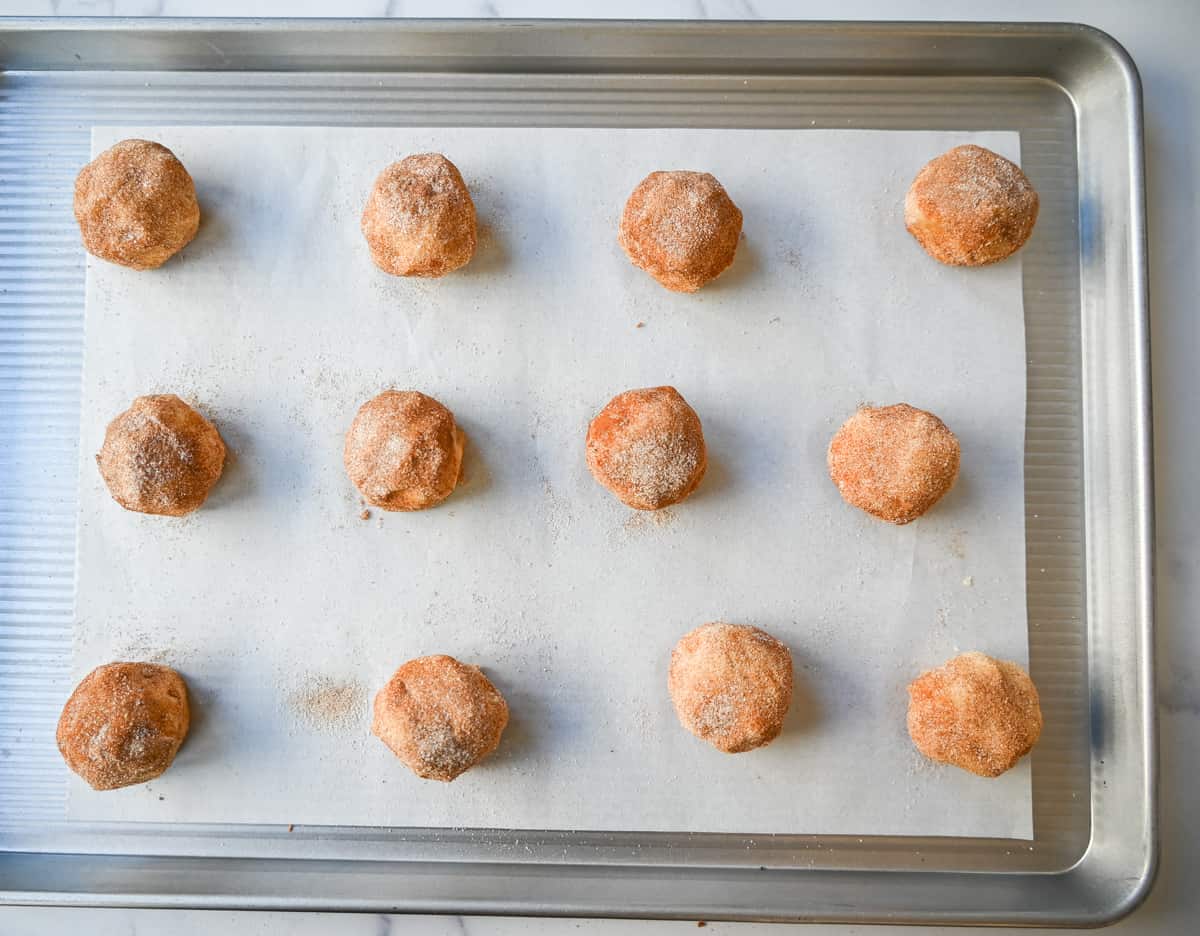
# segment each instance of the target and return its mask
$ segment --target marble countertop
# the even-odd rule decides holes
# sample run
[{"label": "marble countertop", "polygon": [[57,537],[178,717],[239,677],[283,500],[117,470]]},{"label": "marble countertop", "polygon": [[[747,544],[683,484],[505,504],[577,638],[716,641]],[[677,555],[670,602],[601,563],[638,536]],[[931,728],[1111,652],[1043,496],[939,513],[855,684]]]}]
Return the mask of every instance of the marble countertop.
[{"label": "marble countertop", "polygon": [[[1200,439],[1194,415],[1200,408],[1200,320],[1195,309],[1200,286],[1194,236],[1200,209],[1196,167],[1200,162],[1200,71],[1196,70],[1193,37],[1200,34],[1200,4],[1192,0],[1014,0],[987,3],[958,0],[775,0],[577,0],[149,0],[0,0],[0,15],[323,16],[588,17],[599,7],[610,18],[1026,20],[1083,21],[1111,33],[1130,51],[1140,69],[1144,85],[1149,217],[1157,515],[1157,641],[1159,730],[1161,757],[1160,815],[1162,852],[1158,882],[1146,903],[1113,931],[1164,936],[1194,933],[1200,905],[1193,869],[1200,865],[1200,799],[1193,793],[1194,776],[1200,775],[1200,630],[1186,609],[1200,605],[1200,500],[1191,490],[1192,475],[1200,466]],[[0,932],[8,936],[39,936],[85,931],[94,936],[114,934],[342,934],[360,936],[400,933],[412,936],[594,933],[654,936],[695,931],[696,923],[594,920],[544,920],[460,917],[1,908]],[[707,932],[751,936],[756,933],[852,934],[869,928],[852,926],[797,927],[712,923]],[[961,931],[904,928],[899,934]],[[870,928],[873,935],[892,928]]]}]

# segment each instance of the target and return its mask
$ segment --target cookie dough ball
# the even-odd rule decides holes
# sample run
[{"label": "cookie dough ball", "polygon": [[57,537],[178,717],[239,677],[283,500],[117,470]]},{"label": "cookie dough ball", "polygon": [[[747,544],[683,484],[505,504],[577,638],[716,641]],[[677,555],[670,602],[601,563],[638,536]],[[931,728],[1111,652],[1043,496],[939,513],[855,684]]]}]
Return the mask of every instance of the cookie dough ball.
[{"label": "cookie dough ball", "polygon": [[721,185],[711,174],[691,171],[660,171],[651,173],[636,187],[625,205],[620,224],[618,241],[634,265],[646,271],[670,291],[693,293],[723,272],[733,261],[742,227],[742,214]]},{"label": "cookie dough ball", "polygon": [[999,660],[979,652],[967,652],[918,677],[908,687],[910,699],[907,717],[908,732],[918,750],[932,760],[947,763],[984,777],[997,777],[1012,767],[1036,745],[1043,726],[1038,693],[1027,672],[1015,663]]},{"label": "cookie dough ball", "polygon": [[664,387],[630,390],[613,398],[590,423],[586,440],[587,463],[594,477],[628,506],[640,510],[656,510],[682,501],[696,489],[707,468],[706,448],[699,417],[674,387]]},{"label": "cookie dough ball", "polygon": [[117,662],[97,667],[78,684],[62,710],[56,733],[58,747],[68,766],[95,790],[108,790],[144,783],[165,773],[188,733],[190,717],[186,685],[179,673],[169,667],[148,663]]},{"label": "cookie dough ball", "polygon": [[904,403],[885,407],[862,406],[835,434],[828,449],[828,466],[830,475],[845,501],[883,520],[896,524],[906,524],[928,511],[953,485],[959,469],[960,449],[957,438],[941,420],[932,414]]},{"label": "cookie dough ball", "polygon": [[682,637],[671,654],[668,687],[679,720],[685,729],[725,753],[740,753],[767,745],[779,735],[792,698],[793,680],[792,658],[786,646],[769,634],[751,626],[709,622]]},{"label": "cookie dough ball", "polygon": [[435,506],[447,498],[456,487],[460,474],[465,436],[457,426],[452,412],[436,400],[417,391],[387,390],[363,404],[354,418],[345,440],[344,463],[348,476],[369,504],[390,511],[415,511]]},{"label": "cookie dough ball", "polygon": [[477,242],[477,225],[475,207],[458,168],[441,154],[430,153],[410,156],[387,167],[377,178],[362,215],[361,228],[369,246],[374,263],[385,272],[396,276],[440,277],[463,266],[472,258]]},{"label": "cookie dough ball", "polygon": [[176,395],[163,394],[139,397],[108,425],[102,448],[96,457],[100,472],[114,500],[128,510],[155,515],[182,516],[199,508],[221,475],[225,460],[226,448],[215,426]]},{"label": "cookie dough ball", "polygon": [[945,264],[960,266],[981,266],[1002,260],[1020,249],[1032,233],[1039,212],[1039,198],[1030,181],[1017,165],[990,150],[974,145],[965,145],[954,148],[931,161],[920,171],[908,191],[905,203],[905,226],[930,256]]},{"label": "cookie dough ball", "polygon": [[80,171],[75,183],[74,212],[86,251],[99,258],[138,270],[157,268],[192,240],[199,227],[200,214],[193,180],[182,164],[169,149],[152,141],[129,139],[118,143],[98,156]]},{"label": "cookie dough ball", "polygon": [[445,655],[434,655],[411,660],[401,666],[374,698],[372,731],[408,767],[419,777],[450,782],[497,749],[508,720],[508,707],[500,693],[478,668]]}]

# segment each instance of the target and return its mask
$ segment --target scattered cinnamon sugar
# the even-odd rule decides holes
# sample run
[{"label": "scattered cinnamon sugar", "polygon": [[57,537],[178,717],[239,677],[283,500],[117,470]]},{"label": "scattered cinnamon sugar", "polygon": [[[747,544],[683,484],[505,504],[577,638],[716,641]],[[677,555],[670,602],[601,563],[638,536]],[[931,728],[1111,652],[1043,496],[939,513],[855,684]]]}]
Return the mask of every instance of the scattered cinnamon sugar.
[{"label": "scattered cinnamon sugar", "polygon": [[903,403],[885,407],[862,406],[835,434],[828,449],[828,468],[832,479],[847,502],[879,518],[895,524],[907,524],[929,510],[953,485],[959,469],[960,451],[958,440],[942,421],[932,414]]},{"label": "scattered cinnamon sugar", "polygon": [[376,265],[386,272],[399,276],[440,277],[466,264],[474,254],[477,242],[477,219],[473,201],[457,167],[442,154],[429,153],[410,156],[387,167],[377,178],[362,215],[361,227]]},{"label": "scattered cinnamon sugar", "polygon": [[974,145],[964,145],[952,149],[931,161],[919,171],[905,199],[905,226],[928,253],[941,262],[952,265],[979,266],[1002,260],[1018,250],[1030,236],[1037,219],[1039,207],[1038,195],[1027,177],[1017,165],[990,150]]},{"label": "scattered cinnamon sugar", "polygon": [[354,682],[339,682],[323,676],[309,678],[303,686],[292,693],[288,700],[294,714],[308,727],[319,730],[334,730],[351,726],[358,720],[365,706],[366,691],[362,685]]},{"label": "scattered cinnamon sugar", "polygon": [[670,506],[653,511],[636,511],[627,516],[621,524],[621,530],[627,535],[640,535],[673,526],[678,519],[678,514]]},{"label": "scattered cinnamon sugar", "polygon": [[558,543],[575,521],[574,506],[571,500],[558,492],[547,477],[541,477],[541,482],[544,496],[546,528],[552,542]]},{"label": "scattered cinnamon sugar", "polygon": [[786,646],[759,628],[717,622],[701,626],[682,637],[672,652],[667,685],[680,722],[686,729],[726,753],[739,753],[766,745],[779,735],[791,701],[793,682],[792,659]]},{"label": "scattered cinnamon sugar", "polygon": [[984,777],[997,777],[1015,765],[1036,743],[1042,731],[1043,721],[1037,689],[1024,669],[1015,663],[999,660],[978,652],[967,652],[922,675],[909,685],[908,730],[917,749],[935,761],[948,763]]},{"label": "scattered cinnamon sugar", "polygon": [[626,203],[620,223],[618,241],[634,265],[647,271],[664,286],[673,291],[694,292],[728,268],[733,260],[742,227],[742,214],[712,174],[686,171],[652,172],[636,187]]},{"label": "scattered cinnamon sugar", "polygon": [[707,465],[707,453],[699,417],[672,386],[627,391],[612,399],[592,421],[587,434],[586,447],[589,467],[596,479],[628,506],[642,510],[656,510],[679,502],[692,493],[704,475]]},{"label": "scattered cinnamon sugar", "polygon": [[369,520],[371,515],[369,510],[363,509],[359,515],[360,519],[364,521]]}]

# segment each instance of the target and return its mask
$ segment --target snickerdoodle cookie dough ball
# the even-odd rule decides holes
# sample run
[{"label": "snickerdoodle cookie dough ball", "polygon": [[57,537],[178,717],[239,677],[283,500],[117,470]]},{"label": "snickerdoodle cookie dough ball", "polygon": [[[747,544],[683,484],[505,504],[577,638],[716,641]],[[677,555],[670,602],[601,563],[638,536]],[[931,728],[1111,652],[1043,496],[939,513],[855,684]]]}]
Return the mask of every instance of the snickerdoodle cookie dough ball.
[{"label": "snickerdoodle cookie dough ball", "polygon": [[75,183],[74,212],[86,251],[99,258],[138,270],[156,269],[192,240],[199,227],[200,214],[193,179],[171,150],[155,142],[128,138],[102,153],[80,171]]},{"label": "snickerdoodle cookie dough ball", "polygon": [[173,393],[137,397],[129,408],[109,423],[101,449],[96,457],[99,470],[114,500],[128,510],[155,515],[182,516],[199,508],[221,475],[227,450],[215,426]]},{"label": "snickerdoodle cookie dough ball", "polygon": [[742,228],[742,214],[716,178],[708,173],[685,171],[658,171],[650,174],[636,187],[627,201],[620,221],[618,242],[634,265],[646,271],[667,289],[679,292],[695,292],[730,266],[733,261]]},{"label": "snickerdoodle cookie dough ball", "polygon": [[709,622],[683,636],[672,651],[668,679],[669,692],[682,726],[725,753],[740,753],[769,744],[780,734],[793,694],[793,666],[789,649],[770,634],[751,626]]},{"label": "snickerdoodle cookie dough ball", "polygon": [[168,667],[150,663],[117,662],[97,667],[79,683],[63,708],[56,731],[57,745],[68,766],[95,790],[109,790],[146,782],[163,774],[170,766],[188,732],[190,717],[186,684],[178,672]]},{"label": "snickerdoodle cookie dough ball", "polygon": [[1038,741],[1043,725],[1038,692],[1027,672],[1016,663],[999,660],[979,652],[965,652],[939,667],[923,674],[909,685],[908,729],[914,744],[926,757],[958,767],[984,777],[996,777],[1013,767]]},{"label": "snickerdoodle cookie dough ball", "polygon": [[420,778],[451,781],[497,749],[509,716],[507,704],[497,689],[477,667],[465,664],[447,655],[434,655],[411,660],[401,666],[374,699],[372,732],[407,766]]},{"label": "snickerdoodle cookie dough ball", "polygon": [[948,427],[933,414],[902,403],[884,407],[863,406],[835,433],[828,450],[828,466],[830,475],[845,501],[883,520],[896,524],[906,524],[928,511],[953,485],[959,471],[960,451],[958,440]]},{"label": "snickerdoodle cookie dough ball", "polygon": [[385,272],[396,276],[440,277],[465,265],[472,258],[477,242],[477,224],[475,208],[467,187],[457,167],[442,154],[428,153],[409,156],[387,167],[377,178],[361,217],[361,228],[375,264]]},{"label": "snickerdoodle cookie dough ball", "polygon": [[656,510],[682,501],[696,489],[704,475],[707,464],[707,451],[699,417],[674,387],[664,386],[626,391],[613,398],[590,423],[586,440],[587,463],[594,477],[628,506],[640,510]]},{"label": "snickerdoodle cookie dough ball", "polygon": [[1003,260],[1021,248],[1032,233],[1039,211],[1038,195],[1027,177],[1017,165],[990,150],[974,145],[964,145],[952,149],[934,159],[921,169],[908,191],[905,202],[905,225],[928,254],[944,264],[962,266],[980,266]]},{"label": "snickerdoodle cookie dough ball", "polygon": [[356,415],[346,436],[343,457],[348,476],[368,503],[389,511],[413,511],[433,507],[448,497],[456,487],[460,474],[465,436],[456,424],[453,413],[438,401],[417,391],[387,390],[364,403]]}]

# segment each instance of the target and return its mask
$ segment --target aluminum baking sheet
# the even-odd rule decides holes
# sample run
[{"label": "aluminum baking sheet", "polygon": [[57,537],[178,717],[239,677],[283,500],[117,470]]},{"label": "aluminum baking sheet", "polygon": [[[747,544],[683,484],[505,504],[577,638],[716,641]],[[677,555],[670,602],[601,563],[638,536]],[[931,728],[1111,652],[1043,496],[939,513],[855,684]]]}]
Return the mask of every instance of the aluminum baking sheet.
[{"label": "aluminum baking sheet", "polygon": [[[835,130],[395,129],[104,127],[93,132],[94,154],[127,137],[158,139],[178,154],[198,181],[205,227],[178,261],[149,274],[89,261],[85,341],[76,657],[77,676],[106,660],[150,657],[178,665],[194,688],[202,718],[175,768],[154,783],[100,795],[72,776],[68,815],[80,819],[768,833],[915,834],[1030,838],[1032,826],[1029,761],[994,781],[925,763],[906,737],[906,683],[965,648],[1026,661],[1024,515],[1025,344],[1020,257],[976,271],[929,260],[903,227],[903,193],[922,164],[952,146],[972,141],[1019,160],[1018,134]],[[765,626],[793,649],[799,692],[780,741],[746,756],[722,755],[678,727],[665,688],[666,661],[677,637],[709,619]],[[438,651],[481,664],[510,699],[513,721],[498,755],[449,786],[413,778],[369,732],[369,699],[402,660]],[[93,461],[109,419],[142,392],[178,392],[207,410],[233,450],[231,469],[204,510],[180,521],[129,514],[111,501]],[[843,504],[824,467],[829,436],[860,402],[911,402],[939,413],[961,438],[965,460],[954,491],[926,517],[898,529]],[[424,389],[450,406],[468,432],[464,486],[440,508],[416,514],[367,513],[342,467],[342,439],[358,404],[388,386]],[[674,383],[703,417],[712,467],[696,496],[659,514],[630,511],[593,482],[582,454],[587,421],[617,391]],[[438,281],[401,280],[374,269],[358,226],[361,207],[378,171],[405,153],[445,151],[465,172],[486,233],[468,268]],[[650,169],[711,169],[746,215],[735,266],[699,295],[673,295],[630,264],[614,240],[624,198]]]},{"label": "aluminum baking sheet", "polygon": [[[0,465],[0,791],[11,816],[0,822],[0,899],[8,902],[869,921],[1079,925],[1110,921],[1136,907],[1152,880],[1156,845],[1150,603],[1151,491],[1140,92],[1134,64],[1112,39],[1084,26],[1053,24],[640,24],[620,23],[76,20],[5,21],[0,27]],[[1042,196],[1038,228],[1022,259],[1026,338],[1025,521],[1029,665],[1041,688],[1047,726],[1031,760],[1034,838],[1026,842],[978,838],[476,830],[62,821],[65,791],[52,727],[71,684],[84,264],[69,206],[75,173],[88,158],[93,125],[227,125],[874,129],[1019,132],[1022,164]]]}]

